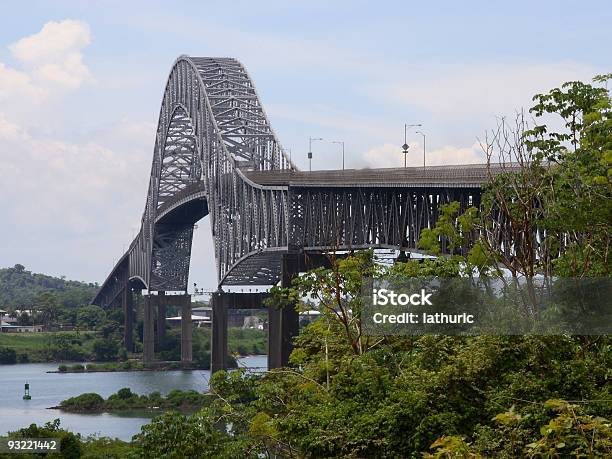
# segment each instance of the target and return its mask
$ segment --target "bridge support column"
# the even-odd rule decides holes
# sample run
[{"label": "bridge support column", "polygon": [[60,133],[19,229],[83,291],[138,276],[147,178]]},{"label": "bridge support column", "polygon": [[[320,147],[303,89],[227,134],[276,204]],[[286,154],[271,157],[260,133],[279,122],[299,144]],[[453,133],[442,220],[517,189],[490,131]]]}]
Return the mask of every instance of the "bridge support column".
[{"label": "bridge support column", "polygon": [[[294,306],[296,305],[292,305],[279,310],[271,308],[268,309],[269,318],[268,329],[268,367],[269,369],[287,366],[289,361],[289,356],[293,348],[293,339],[299,332],[299,315]],[[300,262],[300,255],[296,253],[289,253],[282,255],[281,266],[281,287],[290,287],[292,279],[299,274]]]},{"label": "bridge support column", "polygon": [[128,352],[133,352],[133,324],[134,320],[133,299],[133,293],[127,285],[122,292],[122,306],[124,317],[124,334],[123,338],[124,346]]},{"label": "bridge support column", "polygon": [[221,292],[216,292],[211,296],[212,316],[211,363],[211,373],[221,370],[227,369],[227,358],[228,346],[227,342],[228,324],[227,314],[228,306],[227,296]]},{"label": "bridge support column", "polygon": [[143,362],[146,366],[154,361],[154,307],[157,302],[155,296],[148,294],[145,298],[143,310]]},{"label": "bridge support column", "polygon": [[191,302],[191,296],[187,294],[181,296],[181,361],[183,365],[188,365],[192,363],[193,359],[192,343],[193,341],[192,311]]},{"label": "bridge support column", "polygon": [[167,299],[173,297],[166,297],[165,292],[159,291],[157,298],[157,333],[155,342],[159,351],[164,341],[166,333],[166,303]]}]

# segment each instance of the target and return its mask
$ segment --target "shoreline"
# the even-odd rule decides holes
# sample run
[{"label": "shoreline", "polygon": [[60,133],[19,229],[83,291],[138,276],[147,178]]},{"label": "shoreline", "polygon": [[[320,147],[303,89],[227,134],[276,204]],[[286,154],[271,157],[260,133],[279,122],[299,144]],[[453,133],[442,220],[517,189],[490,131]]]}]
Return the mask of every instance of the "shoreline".
[{"label": "shoreline", "polygon": [[210,370],[210,368],[204,368],[195,366],[191,367],[176,367],[155,367],[133,368],[128,369],[122,368],[106,368],[84,369],[69,369],[64,371],[56,370],[50,370],[45,372],[49,374],[72,374],[91,373],[128,372],[139,372],[148,371],[153,372],[157,371],[161,372],[166,371],[182,371],[205,370]]},{"label": "shoreline", "polygon": [[[45,373],[53,374],[94,373],[123,372],[158,371],[191,371],[198,370],[209,371],[210,367],[202,367],[194,364],[188,365],[182,365],[180,361],[162,361],[154,362],[145,368],[140,361],[135,361],[135,366],[127,368],[122,366],[126,362],[100,362],[74,363],[71,365],[82,365],[83,368],[72,368],[68,366],[63,369],[49,370]],[[248,354],[235,356],[236,359],[246,359],[256,357],[265,356],[268,354]],[[61,362],[46,362],[49,363],[58,363],[60,366],[65,364]],[[228,368],[229,370],[239,368],[241,366],[237,366],[233,368]],[[92,364],[92,368],[88,367]]]},{"label": "shoreline", "polygon": [[56,410],[64,413],[89,415],[90,414],[100,414],[105,413],[117,415],[128,414],[140,414],[155,415],[174,410],[179,412],[182,414],[189,414],[197,412],[202,406],[191,406],[184,408],[178,408],[172,407],[168,408],[164,407],[138,408],[132,408],[112,410],[103,409],[97,410],[77,410],[67,409],[59,405],[56,406],[46,407],[45,410]]}]

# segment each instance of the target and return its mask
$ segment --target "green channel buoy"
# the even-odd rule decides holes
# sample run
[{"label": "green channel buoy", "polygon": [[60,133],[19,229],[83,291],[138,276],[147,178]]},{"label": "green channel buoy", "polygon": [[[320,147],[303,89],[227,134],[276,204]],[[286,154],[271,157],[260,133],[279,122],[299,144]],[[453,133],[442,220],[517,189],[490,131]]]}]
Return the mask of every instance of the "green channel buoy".
[{"label": "green channel buoy", "polygon": [[31,396],[29,391],[30,387],[29,383],[25,383],[24,389],[24,393],[23,400],[31,400]]}]

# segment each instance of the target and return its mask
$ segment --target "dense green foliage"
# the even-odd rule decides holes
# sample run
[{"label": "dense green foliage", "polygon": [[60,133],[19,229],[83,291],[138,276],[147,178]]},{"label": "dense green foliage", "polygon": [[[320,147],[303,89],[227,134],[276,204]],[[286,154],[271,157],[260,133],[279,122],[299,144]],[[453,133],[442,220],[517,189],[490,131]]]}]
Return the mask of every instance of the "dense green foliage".
[{"label": "dense green foliage", "polygon": [[[168,457],[178,457],[182,448],[188,448],[176,433],[202,443],[200,457],[236,457],[257,454],[269,457],[530,457],[612,457],[612,396],[611,392],[612,340],[610,336],[469,336],[371,337],[362,333],[360,288],[365,276],[380,275],[370,252],[330,260],[332,268],[319,268],[294,280],[292,288],[274,290],[273,307],[291,307],[305,298],[315,298],[323,317],[301,331],[290,359],[294,368],[276,369],[258,377],[241,371],[217,373],[211,380],[211,392],[217,397],[209,407],[194,417],[166,416],[143,429],[135,444],[142,458],[148,448]],[[503,270],[531,281],[537,276],[608,276],[611,214],[612,120],[609,91],[574,81],[537,98],[533,113],[539,121],[545,115],[560,115],[568,130],[552,133],[544,123],[528,128],[520,117],[516,132],[505,131],[503,124],[486,145],[488,154],[519,164],[518,170],[499,176],[490,183],[483,200],[484,212],[479,216],[473,208],[460,215],[457,203],[446,206],[436,227],[424,232],[419,246],[436,254],[444,243],[452,255],[427,261],[396,264],[390,271],[397,276],[496,276]],[[506,223],[501,234],[490,216],[502,214]],[[499,241],[507,237],[515,242],[511,251]],[[482,236],[476,241],[470,238],[477,230]]]},{"label": "dense green foliage", "polygon": [[70,398],[61,402],[60,405],[63,410],[81,412],[92,412],[103,411],[104,402],[104,398],[96,393],[85,393],[78,396]]},{"label": "dense green foliage", "polygon": [[43,294],[48,293],[52,295],[56,303],[57,307],[74,308],[88,304],[96,293],[98,285],[73,281],[27,271],[24,266],[18,264],[11,268],[0,268],[0,306],[4,309],[31,309],[37,307]]},{"label": "dense green foliage", "polygon": [[76,412],[105,412],[132,410],[170,410],[193,411],[205,405],[211,397],[193,390],[186,391],[174,390],[163,397],[159,392],[154,392],[148,395],[139,395],[134,393],[128,388],[123,388],[116,393],[109,396],[106,400],[98,394],[94,393],[86,393],[65,400],[60,403],[60,408],[65,411]]},{"label": "dense green foliage", "polygon": [[[133,457],[133,448],[129,443],[114,439],[103,437],[99,438],[94,436],[85,439],[80,436],[60,428],[60,419],[55,419],[55,421],[49,422],[42,426],[32,424],[28,427],[9,433],[10,439],[52,438],[58,440],[60,444],[60,452],[45,454],[44,457],[51,458],[74,459],[85,458],[105,458],[120,459],[129,457]],[[18,457],[25,459],[40,457],[42,455],[34,454],[21,453]]]},{"label": "dense green foliage", "polygon": [[[98,287],[94,284],[88,284],[29,272],[20,264],[12,268],[0,269],[0,306],[9,311],[10,315],[16,318],[19,325],[43,324],[47,330],[60,330],[64,327],[72,327],[77,330],[94,330],[99,332],[98,338],[91,342],[92,334],[75,332],[2,334],[0,338],[0,346],[5,346],[17,351],[17,361],[26,362],[80,360],[90,360],[111,361],[123,357],[125,352],[120,349],[122,326],[122,312],[117,309],[107,310],[89,304]],[[21,314],[14,311],[20,310]],[[24,310],[33,311],[29,313]]]},{"label": "dense green foliage", "polygon": [[15,350],[11,348],[5,347],[0,347],[0,364],[13,364],[17,362],[17,354]]},{"label": "dense green foliage", "polygon": [[[58,440],[60,444],[60,451],[57,453],[52,453],[47,456],[51,458],[55,457],[59,457],[67,459],[77,459],[82,457],[83,451],[82,445],[79,436],[60,428],[60,422],[58,418],[53,421],[47,423],[43,426],[38,426],[32,423],[28,428],[23,428],[15,432],[10,432],[9,437],[17,439],[22,438],[26,439],[37,438],[53,438]],[[34,457],[34,454],[29,457]]]}]

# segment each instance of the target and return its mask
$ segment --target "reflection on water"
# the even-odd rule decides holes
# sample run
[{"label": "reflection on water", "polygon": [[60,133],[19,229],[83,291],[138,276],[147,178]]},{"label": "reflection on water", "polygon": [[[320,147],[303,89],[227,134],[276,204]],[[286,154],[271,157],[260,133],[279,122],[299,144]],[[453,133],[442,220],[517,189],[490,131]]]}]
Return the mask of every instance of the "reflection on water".
[{"label": "reflection on water", "polygon": [[[62,427],[85,436],[94,434],[127,440],[140,431],[141,426],[153,415],[141,412],[126,412],[119,414],[76,414],[46,409],[52,406],[57,406],[62,400],[87,392],[95,392],[106,398],[124,387],[129,387],[134,393],[145,394],[157,391],[165,395],[173,389],[207,391],[210,372],[203,370],[152,372],[147,371],[133,372],[67,373],[46,373],[57,369],[58,363],[0,365],[0,435],[27,426],[32,423],[41,424],[60,417]],[[238,359],[241,366],[266,369],[267,361],[266,356],[255,356]],[[22,400],[25,381],[29,383],[32,400]]]}]

